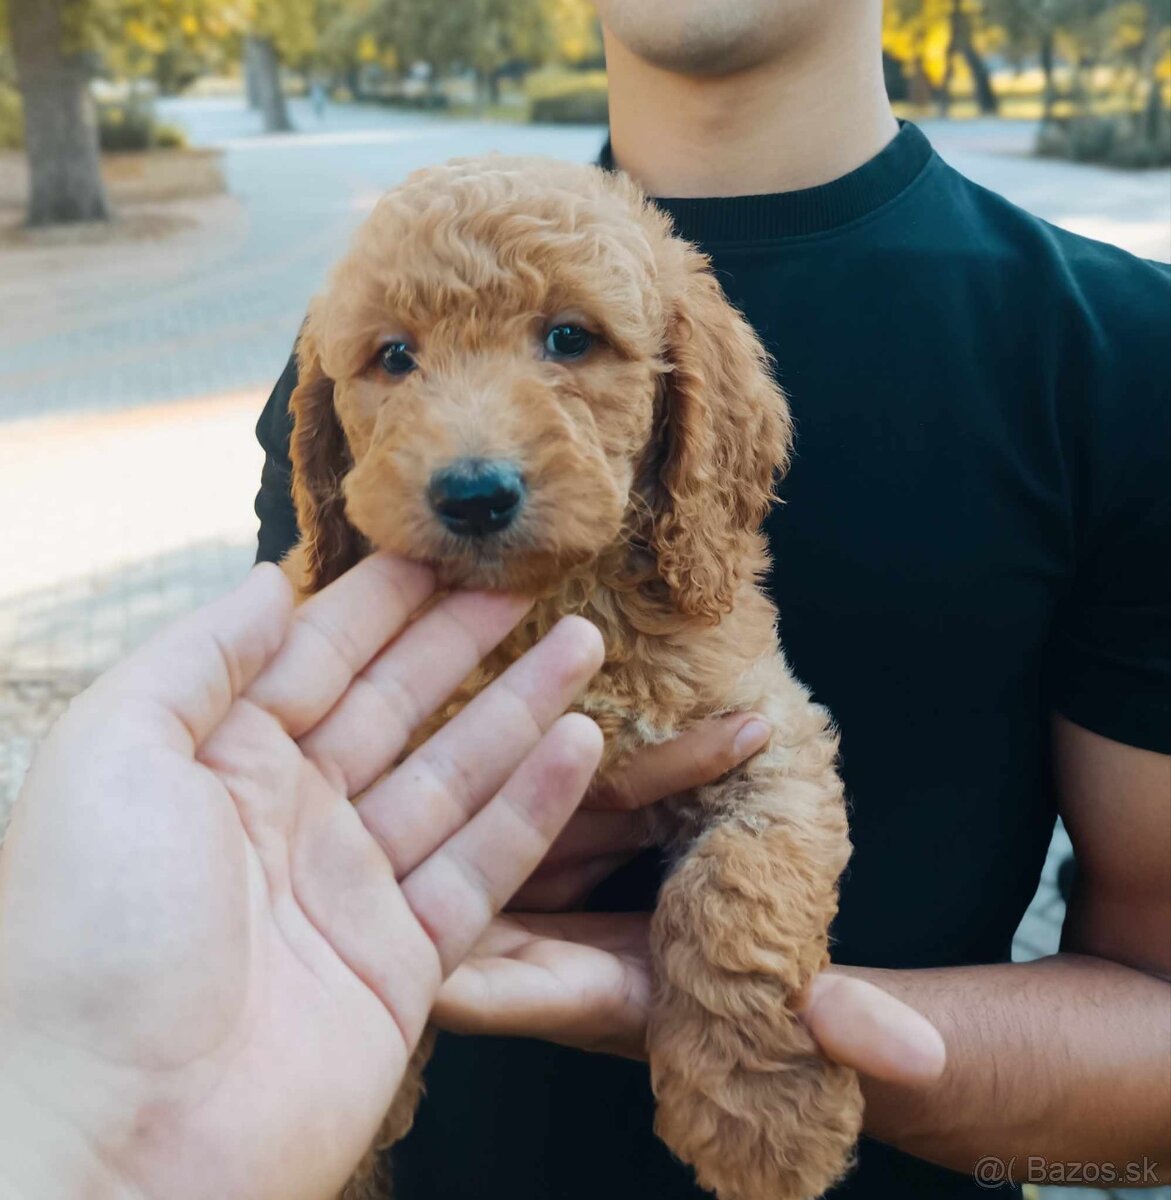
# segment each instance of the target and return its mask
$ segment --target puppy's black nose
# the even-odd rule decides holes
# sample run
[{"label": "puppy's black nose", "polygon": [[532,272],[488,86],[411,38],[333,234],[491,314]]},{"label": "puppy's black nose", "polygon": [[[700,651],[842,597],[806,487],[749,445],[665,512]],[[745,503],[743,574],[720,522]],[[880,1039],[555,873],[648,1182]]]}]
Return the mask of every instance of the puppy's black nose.
[{"label": "puppy's black nose", "polygon": [[459,460],[436,472],[429,482],[428,497],[433,510],[448,529],[462,535],[478,537],[503,530],[511,524],[520,510],[525,492],[524,482],[518,469],[507,461],[468,458]]}]

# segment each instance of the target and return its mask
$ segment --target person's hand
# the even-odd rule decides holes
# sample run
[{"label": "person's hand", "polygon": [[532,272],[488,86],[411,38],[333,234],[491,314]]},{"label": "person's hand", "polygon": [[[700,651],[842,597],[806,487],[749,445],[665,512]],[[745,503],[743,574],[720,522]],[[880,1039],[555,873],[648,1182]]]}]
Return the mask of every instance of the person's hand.
[{"label": "person's hand", "polygon": [[528,604],[511,596],[452,594],[408,624],[433,589],[430,572],[379,554],[294,611],[290,588],[276,567],[259,567],[238,591],[165,632],[77,699],[41,747],[19,800],[0,862],[0,1195],[133,1195],[138,1200],[233,1196],[318,1199],[336,1193],[362,1155],[387,1108],[441,983],[545,852],[585,789],[600,757],[601,735],[591,720],[563,712],[602,660],[601,638],[589,623],[569,618],[385,778],[414,730],[521,617]]},{"label": "person's hand", "polygon": [[650,844],[654,805],[667,798],[715,781],[765,746],[772,733],[764,718],[752,713],[735,713],[705,720],[669,742],[645,747],[607,777],[603,785],[592,787],[540,866],[517,893],[509,907],[522,912],[567,910],[581,902],[600,882]]},{"label": "person's hand", "polygon": [[[582,1049],[641,1059],[646,1057],[646,1033],[653,986],[649,944],[649,914],[573,913],[506,914],[495,919],[473,950],[443,986],[432,1018],[440,1027],[458,1033],[539,1038]],[[801,1014],[824,1055],[875,1080],[918,1086],[936,1081],[945,1066],[945,1048],[939,1032],[919,1013],[875,985],[834,967],[812,982]]]}]

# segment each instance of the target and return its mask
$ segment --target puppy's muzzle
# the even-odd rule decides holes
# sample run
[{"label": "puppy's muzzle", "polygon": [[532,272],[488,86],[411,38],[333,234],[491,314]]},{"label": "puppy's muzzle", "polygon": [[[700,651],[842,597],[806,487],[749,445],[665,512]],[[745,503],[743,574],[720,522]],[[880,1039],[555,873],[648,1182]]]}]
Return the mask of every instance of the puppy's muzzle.
[{"label": "puppy's muzzle", "polygon": [[428,487],[428,499],[439,520],[452,532],[466,537],[481,537],[504,530],[512,524],[523,506],[526,488],[522,477],[516,466],[506,461],[469,458],[458,460],[433,474]]}]

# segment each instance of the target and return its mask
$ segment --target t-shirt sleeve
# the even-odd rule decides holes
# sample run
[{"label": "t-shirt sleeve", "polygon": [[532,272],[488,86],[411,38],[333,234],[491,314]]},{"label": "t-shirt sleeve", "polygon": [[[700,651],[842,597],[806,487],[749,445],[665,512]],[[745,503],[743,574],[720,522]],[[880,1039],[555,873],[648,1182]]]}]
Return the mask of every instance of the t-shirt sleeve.
[{"label": "t-shirt sleeve", "polygon": [[1080,351],[1074,354],[1080,394],[1073,461],[1076,565],[1070,588],[1059,609],[1050,648],[1051,706],[1075,723],[1121,743],[1165,753],[1171,752],[1171,276],[1165,268],[1129,260],[1124,271],[1117,261],[1108,281],[1096,273],[1097,293],[1107,298],[1089,312]]},{"label": "t-shirt sleeve", "polygon": [[289,404],[297,382],[296,357],[292,355],[273,389],[256,425],[256,436],[264,452],[260,486],[254,505],[259,524],[257,562],[279,562],[298,540],[296,516],[291,493],[291,467],[289,449],[292,421]]}]

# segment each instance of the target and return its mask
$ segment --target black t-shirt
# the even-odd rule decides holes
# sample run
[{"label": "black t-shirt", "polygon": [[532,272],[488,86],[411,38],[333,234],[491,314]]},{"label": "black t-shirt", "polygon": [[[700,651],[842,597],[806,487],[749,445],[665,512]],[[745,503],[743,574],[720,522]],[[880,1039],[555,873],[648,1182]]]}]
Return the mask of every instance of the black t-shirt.
[{"label": "black t-shirt", "polygon": [[[1007,961],[1015,928],[1035,891],[1056,817],[1046,749],[1052,711],[1121,743],[1168,751],[1171,600],[1171,277],[1165,268],[1054,228],[965,179],[941,161],[917,128],[905,124],[890,146],[856,172],[820,188],[782,195],[661,201],[682,235],[708,251],[725,289],[773,352],[796,419],[797,453],[767,527],[775,563],[770,582],[791,667],[839,722],[855,852],[844,882],[833,956],[842,963],[906,969]],[[443,1037],[414,1130],[394,1155],[397,1200],[692,1200],[704,1195],[652,1135],[652,1103],[645,1066],[526,1041]],[[853,1200],[944,1200],[987,1195],[970,1179],[864,1141],[857,1173],[834,1195]],[[287,453],[292,364],[272,395],[257,431],[268,455],[259,498],[260,558],[277,559],[295,539]],[[650,907],[659,865],[644,855],[596,894],[595,908]]]}]

